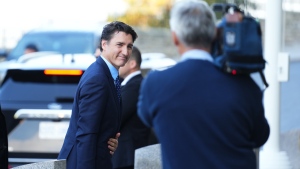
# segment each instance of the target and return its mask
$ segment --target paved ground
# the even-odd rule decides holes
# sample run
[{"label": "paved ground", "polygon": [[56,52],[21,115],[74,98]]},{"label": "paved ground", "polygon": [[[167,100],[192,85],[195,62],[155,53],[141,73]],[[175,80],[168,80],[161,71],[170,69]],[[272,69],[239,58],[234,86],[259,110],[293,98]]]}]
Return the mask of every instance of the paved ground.
[{"label": "paved ground", "polygon": [[292,130],[287,132],[281,133],[280,142],[280,146],[281,150],[286,152],[288,156],[290,163],[293,168],[291,169],[300,169],[300,139],[299,141],[300,135],[300,130]]}]

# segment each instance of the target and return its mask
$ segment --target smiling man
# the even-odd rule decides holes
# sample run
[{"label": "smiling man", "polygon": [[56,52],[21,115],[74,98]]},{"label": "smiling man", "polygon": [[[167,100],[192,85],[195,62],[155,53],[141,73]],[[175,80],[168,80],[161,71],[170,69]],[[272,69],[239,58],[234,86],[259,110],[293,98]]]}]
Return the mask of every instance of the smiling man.
[{"label": "smiling man", "polygon": [[134,41],[136,40],[137,36],[136,32],[128,25],[122,22],[115,21],[105,26],[102,33],[100,46],[101,54],[94,63],[90,65],[83,75],[78,85],[78,88],[74,98],[72,113],[69,127],[60,153],[58,159],[67,159],[67,169],[81,169],[85,168],[94,169],[112,169],[112,164],[111,157],[118,144],[117,139],[120,135],[119,130],[121,122],[121,100],[119,88],[120,86],[118,72],[119,68],[125,65],[131,55]]}]

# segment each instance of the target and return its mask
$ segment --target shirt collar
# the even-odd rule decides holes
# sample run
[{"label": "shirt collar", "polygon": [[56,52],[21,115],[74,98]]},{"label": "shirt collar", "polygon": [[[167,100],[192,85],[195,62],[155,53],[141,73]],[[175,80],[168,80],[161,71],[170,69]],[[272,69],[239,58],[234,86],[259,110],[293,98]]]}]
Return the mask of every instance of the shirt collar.
[{"label": "shirt collar", "polygon": [[184,61],[189,59],[193,59],[206,60],[212,62],[213,62],[213,58],[212,57],[209,53],[203,50],[195,49],[191,50],[190,50],[184,53],[181,58],[181,61]]},{"label": "shirt collar", "polygon": [[126,85],[129,80],[133,77],[142,73],[141,72],[139,69],[138,71],[136,71],[130,74],[125,78],[121,84],[121,86],[122,86]]},{"label": "shirt collar", "polygon": [[101,57],[105,62],[107,65],[114,80],[116,79],[118,75],[118,71],[110,62],[105,59],[106,58],[101,55]]}]

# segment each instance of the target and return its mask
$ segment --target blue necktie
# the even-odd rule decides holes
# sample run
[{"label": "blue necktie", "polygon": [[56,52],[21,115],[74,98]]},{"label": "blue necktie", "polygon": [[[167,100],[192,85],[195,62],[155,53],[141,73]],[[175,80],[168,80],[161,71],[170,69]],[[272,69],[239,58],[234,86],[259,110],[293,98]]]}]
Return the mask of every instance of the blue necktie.
[{"label": "blue necktie", "polygon": [[120,81],[119,76],[117,76],[116,80],[115,78],[115,83],[117,91],[117,94],[118,98],[120,104],[121,102],[121,94]]}]

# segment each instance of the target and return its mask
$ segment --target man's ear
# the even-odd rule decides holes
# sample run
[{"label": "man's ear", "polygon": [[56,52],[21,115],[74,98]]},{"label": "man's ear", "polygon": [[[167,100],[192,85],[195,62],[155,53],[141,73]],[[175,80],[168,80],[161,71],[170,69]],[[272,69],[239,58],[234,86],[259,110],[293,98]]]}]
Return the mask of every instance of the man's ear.
[{"label": "man's ear", "polygon": [[132,69],[136,68],[137,64],[135,60],[129,60],[128,63],[129,61],[129,65],[131,69]]},{"label": "man's ear", "polygon": [[172,39],[173,43],[177,46],[179,45],[179,40],[177,36],[173,30],[172,32]]},{"label": "man's ear", "polygon": [[107,45],[107,41],[106,40],[102,40],[101,43],[101,45],[104,52],[105,50]]}]

